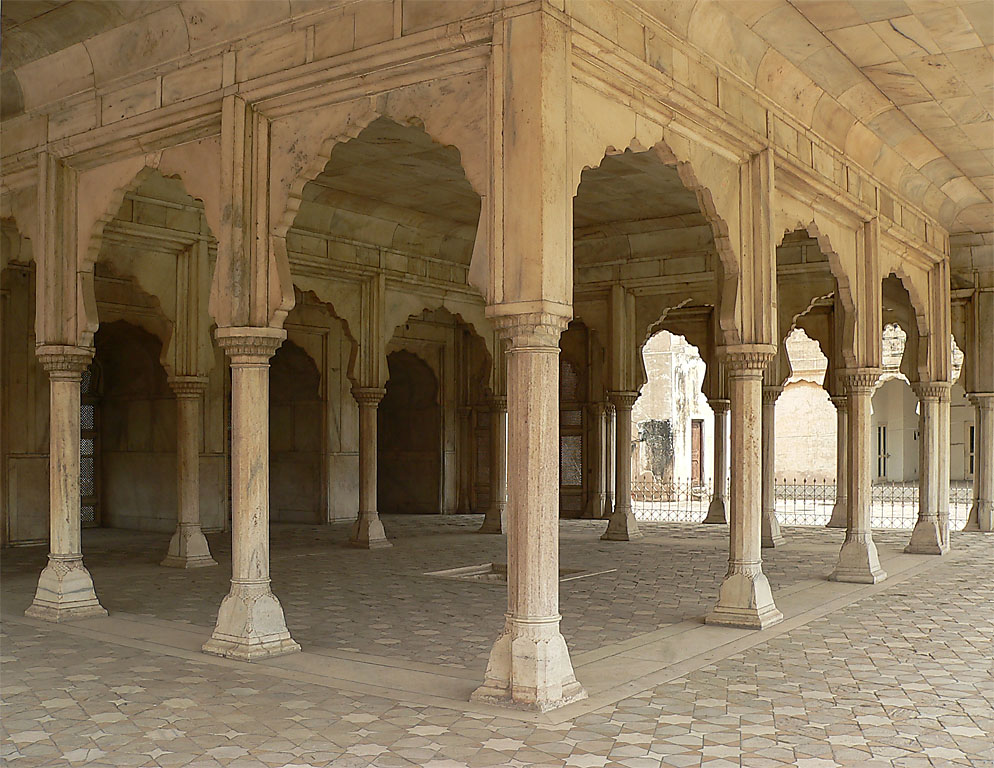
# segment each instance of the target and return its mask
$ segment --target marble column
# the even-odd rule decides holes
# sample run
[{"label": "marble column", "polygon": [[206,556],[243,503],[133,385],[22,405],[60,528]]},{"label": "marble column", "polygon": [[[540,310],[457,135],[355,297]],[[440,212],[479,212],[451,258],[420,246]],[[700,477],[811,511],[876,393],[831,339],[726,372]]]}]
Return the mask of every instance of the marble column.
[{"label": "marble column", "polygon": [[878,583],[886,578],[886,574],[881,567],[871,531],[872,490],[871,483],[873,460],[871,426],[871,396],[880,372],[875,369],[854,369],[843,374],[848,399],[848,460],[847,473],[849,505],[845,538],[836,567],[829,578],[836,581],[860,583]]},{"label": "marble column", "polygon": [[909,543],[904,551],[911,554],[943,554],[948,551],[948,532],[944,532],[939,513],[940,501],[940,454],[945,450],[948,454],[948,443],[943,447],[941,440],[940,400],[944,391],[948,395],[948,385],[937,383],[918,383],[914,388],[919,400],[919,515]]},{"label": "marble column", "polygon": [[706,623],[754,629],[761,629],[781,621],[783,617],[773,602],[771,587],[762,569],[761,545],[762,493],[762,381],[764,371],[774,356],[774,348],[769,345],[741,345],[719,348],[719,356],[725,363],[728,374],[731,412],[730,437],[731,473],[730,496],[730,538],[729,567],[720,588],[717,604],[706,617]]},{"label": "marble column", "polygon": [[283,610],[270,585],[269,526],[269,361],[286,336],[285,330],[265,327],[225,327],[216,330],[217,341],[231,360],[231,440],[232,572],[230,591],[221,603],[215,629],[202,650],[206,653],[243,660],[251,660],[281,655],[299,650],[300,646],[292,639],[286,625]]},{"label": "marble column", "polygon": [[728,524],[726,508],[726,489],[728,482],[728,461],[726,448],[729,401],[724,399],[713,399],[708,401],[714,413],[714,444],[713,493],[706,517],[702,522],[706,524]]},{"label": "marble column", "polygon": [[173,377],[169,383],[176,397],[177,417],[177,528],[170,542],[168,552],[161,565],[169,567],[192,568],[218,565],[211,556],[208,544],[200,526],[200,487],[199,483],[200,449],[202,432],[201,399],[207,385],[207,379],[193,376]]},{"label": "marble column", "polygon": [[42,366],[49,374],[50,391],[49,500],[50,526],[50,547],[47,564],[41,572],[33,601],[24,615],[53,622],[106,616],[107,612],[98,601],[90,574],[83,564],[81,549],[80,492],[80,383],[82,373],[92,359],[94,349],[64,345],[44,345],[37,348],[37,355]]},{"label": "marble column", "polygon": [[605,403],[606,441],[604,456],[605,464],[604,473],[606,490],[605,491],[605,502],[602,519],[610,519],[613,513],[616,487],[616,468],[615,470],[617,436],[616,431],[616,410],[613,403]]},{"label": "marble column", "polygon": [[604,403],[591,403],[588,408],[590,426],[587,432],[589,439],[588,460],[591,471],[588,484],[587,497],[582,517],[586,519],[599,519],[603,517],[607,496],[606,490],[607,486],[605,474],[606,466],[605,454],[607,445],[607,423]]},{"label": "marble column", "polygon": [[506,465],[506,443],[507,397],[495,397],[491,399],[490,448],[490,502],[482,525],[478,532],[483,533],[501,534],[506,532],[507,478]]},{"label": "marble column", "polygon": [[949,512],[950,490],[950,386],[947,382],[940,390],[939,405],[939,444],[940,448],[938,456],[938,513],[940,541],[947,552],[950,547],[950,531]]},{"label": "marble column", "polygon": [[386,537],[383,526],[378,516],[377,497],[377,408],[385,393],[385,389],[381,388],[353,388],[352,393],[359,406],[359,505],[358,516],[350,535],[349,544],[354,547],[372,549],[392,547]]},{"label": "marble column", "polygon": [[606,530],[600,539],[610,541],[628,541],[642,536],[633,513],[631,487],[631,414],[633,406],[640,395],[636,392],[612,392],[608,394],[615,407],[616,415],[615,468],[616,466],[615,481],[616,491],[613,511]]},{"label": "marble column", "polygon": [[848,439],[847,435],[848,415],[848,399],[844,396],[832,396],[831,401],[837,411],[837,441],[836,500],[832,510],[831,516],[826,526],[830,528],[846,528],[848,516],[847,473]]},{"label": "marble column", "polygon": [[457,408],[458,444],[459,451],[457,456],[458,476],[458,490],[456,514],[470,514],[474,512],[473,505],[473,478],[472,445],[473,441],[472,408],[468,406],[461,406]]},{"label": "marble column", "polygon": [[994,531],[994,393],[971,393],[969,397],[975,408],[974,447],[974,499],[964,531]]},{"label": "marble column", "polygon": [[544,711],[587,697],[575,677],[566,643],[560,631],[559,596],[559,338],[567,323],[566,318],[545,314],[495,317],[498,329],[509,342],[507,354],[508,432],[508,599],[505,625],[491,652],[483,685],[474,692],[473,699]]},{"label": "marble column", "polygon": [[777,386],[763,386],[762,391],[762,513],[761,544],[763,548],[772,548],[782,545],[784,541],[775,509],[776,500],[775,493],[775,410],[776,402],[783,389]]}]

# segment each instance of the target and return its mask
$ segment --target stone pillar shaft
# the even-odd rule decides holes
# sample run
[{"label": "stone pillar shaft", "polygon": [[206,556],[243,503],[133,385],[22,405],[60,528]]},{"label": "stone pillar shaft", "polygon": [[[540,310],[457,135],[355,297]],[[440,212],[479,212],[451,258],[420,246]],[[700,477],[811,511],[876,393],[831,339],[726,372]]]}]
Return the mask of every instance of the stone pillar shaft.
[{"label": "stone pillar shaft", "polygon": [[861,583],[878,583],[887,577],[881,567],[871,531],[872,491],[871,480],[872,468],[871,399],[874,385],[879,376],[877,369],[857,369],[844,374],[848,405],[848,499],[849,503],[845,541],[840,551],[838,563],[830,578],[837,581]]},{"label": "stone pillar shaft", "polygon": [[606,501],[606,489],[607,485],[605,474],[606,465],[605,454],[607,447],[607,424],[605,408],[603,403],[594,403],[589,406],[588,411],[590,419],[590,425],[586,432],[589,439],[588,463],[591,470],[583,516],[587,519],[598,519],[602,517]]},{"label": "stone pillar shaft", "polygon": [[731,456],[736,457],[731,463],[729,568],[720,589],[718,602],[706,619],[707,623],[758,629],[777,623],[784,618],[773,602],[770,585],[761,568],[762,467],[761,456],[762,382],[763,372],[774,356],[774,347],[766,345],[742,345],[718,348],[728,372],[731,412]]},{"label": "stone pillar shaft", "polygon": [[728,524],[726,508],[726,488],[728,484],[728,461],[726,453],[727,432],[729,401],[724,399],[709,400],[709,404],[714,412],[714,446],[713,493],[706,517],[703,522],[707,524]]},{"label": "stone pillar shaft", "polygon": [[971,393],[970,399],[975,408],[974,445],[974,501],[964,531],[994,531],[994,393]]},{"label": "stone pillar shaft", "polygon": [[544,711],[584,697],[585,693],[575,678],[565,641],[560,632],[559,597],[559,440],[558,339],[566,324],[565,318],[545,314],[497,317],[498,328],[510,342],[507,354],[508,426],[508,606],[505,626],[491,652],[484,683],[473,695],[474,699],[504,703],[523,708]]},{"label": "stone pillar shaft", "polygon": [[40,576],[33,602],[26,612],[27,616],[55,622],[108,615],[97,599],[90,574],[83,564],[81,546],[80,493],[80,386],[82,372],[89,364],[93,355],[93,348],[58,345],[38,346],[37,355],[50,378],[50,446],[49,451],[50,511],[50,549],[47,564]]},{"label": "stone pillar shaft", "polygon": [[829,520],[826,527],[833,528],[846,528],[848,516],[848,487],[847,483],[848,431],[848,399],[844,396],[833,396],[831,400],[836,409],[837,415],[837,458],[836,481],[836,500]]},{"label": "stone pillar shaft", "polygon": [[285,330],[270,328],[219,328],[216,333],[218,342],[231,359],[232,574],[230,591],[221,604],[215,629],[203,650],[210,654],[245,660],[271,657],[299,650],[299,645],[291,639],[280,603],[270,589],[269,525],[269,360],[286,336]]},{"label": "stone pillar shaft", "polygon": [[[919,401],[919,515],[909,543],[905,549],[905,553],[920,554],[943,554],[948,551],[948,501],[946,505],[945,523],[940,518],[940,509],[942,505],[942,483],[941,478],[943,465],[948,469],[948,462],[943,462],[942,453],[948,454],[948,440],[943,445],[942,434],[942,400],[948,401],[948,386],[941,383],[931,384],[922,383],[915,386]],[[948,480],[944,492],[948,499]]]},{"label": "stone pillar shaft", "polygon": [[479,533],[506,533],[507,477],[506,450],[507,398],[497,396],[491,401],[490,448],[490,476],[491,500]]},{"label": "stone pillar shaft", "polygon": [[613,513],[616,490],[616,471],[615,467],[617,435],[616,430],[616,410],[614,404],[609,402],[605,407],[606,433],[606,443],[604,453],[604,473],[606,489],[605,494],[605,503],[602,517],[609,520]]},{"label": "stone pillar shaft", "polygon": [[782,388],[774,386],[763,386],[762,391],[762,528],[761,542],[763,548],[771,548],[782,545],[784,541],[775,509],[775,407]]},{"label": "stone pillar shaft", "polygon": [[631,487],[631,454],[632,408],[638,397],[637,392],[611,392],[609,395],[616,411],[616,425],[615,462],[616,470],[614,507],[607,529],[600,539],[612,541],[628,541],[642,536],[633,513]]},{"label": "stone pillar shaft", "polygon": [[206,379],[195,377],[176,377],[170,383],[176,396],[177,416],[177,529],[171,540],[167,554],[161,564],[168,567],[193,568],[217,565],[216,561],[211,557],[208,544],[201,529],[200,516],[200,442],[202,430],[201,407],[201,397],[207,386]]},{"label": "stone pillar shaft", "polygon": [[382,523],[378,515],[377,496],[377,408],[385,393],[383,388],[353,388],[353,396],[359,405],[359,503],[358,516],[352,530],[349,543],[354,547],[371,549],[386,548],[392,546],[386,538]]}]

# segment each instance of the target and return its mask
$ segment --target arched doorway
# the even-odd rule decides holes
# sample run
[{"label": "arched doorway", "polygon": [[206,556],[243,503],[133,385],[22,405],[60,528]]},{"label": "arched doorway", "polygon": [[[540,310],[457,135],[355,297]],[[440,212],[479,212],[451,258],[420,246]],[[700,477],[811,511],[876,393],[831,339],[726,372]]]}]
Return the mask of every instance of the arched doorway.
[{"label": "arched doorway", "polygon": [[438,399],[438,382],[432,369],[420,357],[401,349],[388,355],[389,376],[385,395],[378,409],[378,457],[377,489],[380,511],[384,513],[435,514],[440,513],[441,441],[441,412]]}]

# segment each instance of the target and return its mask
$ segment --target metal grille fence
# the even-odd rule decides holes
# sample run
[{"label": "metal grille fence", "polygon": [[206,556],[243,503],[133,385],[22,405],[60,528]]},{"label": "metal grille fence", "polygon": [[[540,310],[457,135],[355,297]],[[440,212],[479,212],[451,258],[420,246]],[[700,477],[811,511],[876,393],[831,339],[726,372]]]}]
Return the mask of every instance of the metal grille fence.
[{"label": "metal grille fence", "polygon": [[[706,515],[712,496],[710,487],[695,486],[688,482],[666,482],[643,478],[632,482],[633,511],[638,520],[672,522],[701,522]],[[835,482],[779,479],[775,485],[776,513],[782,525],[824,526],[830,518],[836,499]],[[872,487],[871,526],[877,529],[912,529],[918,516],[919,496],[918,483],[881,483]],[[954,480],[950,485],[949,511],[951,528],[957,530],[964,526],[972,503],[972,483]]]}]

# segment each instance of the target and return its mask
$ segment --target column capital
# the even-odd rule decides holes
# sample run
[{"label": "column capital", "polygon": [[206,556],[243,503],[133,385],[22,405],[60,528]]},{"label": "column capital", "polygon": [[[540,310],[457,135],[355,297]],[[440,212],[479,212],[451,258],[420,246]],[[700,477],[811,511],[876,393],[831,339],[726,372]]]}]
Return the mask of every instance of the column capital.
[{"label": "column capital", "polygon": [[715,414],[724,413],[730,410],[730,400],[726,399],[709,399],[708,403],[712,410]]},{"label": "column capital", "polygon": [[734,345],[719,346],[716,351],[718,361],[728,369],[729,375],[748,374],[761,375],[776,355],[776,346],[764,344],[742,344]]},{"label": "column capital", "polygon": [[37,345],[36,350],[36,355],[41,365],[49,374],[50,378],[60,380],[79,380],[83,371],[87,368],[91,362],[95,351],[93,347],[86,347],[70,345]]},{"label": "column capital", "polygon": [[352,394],[354,398],[360,406],[368,406],[375,407],[383,398],[386,391],[384,388],[369,387],[352,387]]},{"label": "column capital", "polygon": [[496,413],[507,412],[507,396],[492,396],[489,401],[490,410]]},{"label": "column capital", "polygon": [[848,398],[843,395],[835,395],[830,397],[830,401],[837,410],[844,411],[847,409]]},{"label": "column capital", "polygon": [[951,386],[949,382],[917,382],[912,385],[913,391],[920,400],[932,400],[943,401],[948,400]]},{"label": "column capital", "polygon": [[613,391],[608,393],[609,398],[616,409],[623,410],[631,410],[641,393],[628,391]]},{"label": "column capital", "polygon": [[871,394],[880,376],[880,370],[875,368],[861,368],[857,369],[844,369],[839,373],[848,394]]},{"label": "column capital", "polygon": [[967,394],[968,400],[977,408],[984,410],[994,410],[994,392],[972,392]]},{"label": "column capital", "polygon": [[763,386],[762,391],[762,400],[764,404],[775,404],[783,390],[783,387],[777,386]]},{"label": "column capital", "polygon": [[208,378],[199,376],[173,376],[168,379],[169,385],[177,398],[187,397],[190,398],[197,398],[205,391],[208,385]]},{"label": "column capital", "polygon": [[531,349],[554,348],[558,350],[559,338],[571,320],[566,316],[548,313],[537,312],[523,314],[494,316],[493,321],[499,334],[510,343],[508,352]]},{"label": "column capital", "polygon": [[286,338],[286,331],[280,328],[266,327],[220,327],[216,329],[215,336],[219,346],[224,350],[234,364],[268,364],[268,361]]}]

